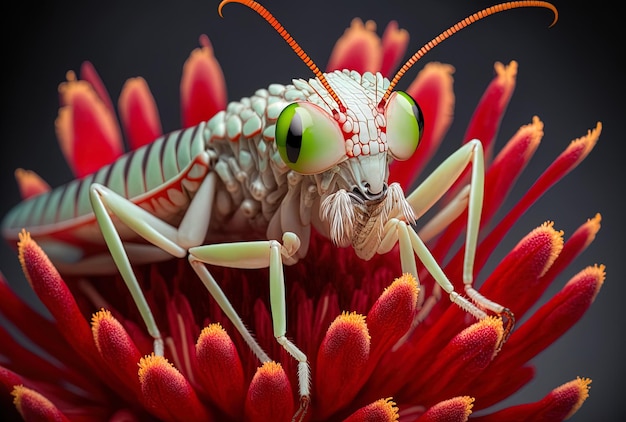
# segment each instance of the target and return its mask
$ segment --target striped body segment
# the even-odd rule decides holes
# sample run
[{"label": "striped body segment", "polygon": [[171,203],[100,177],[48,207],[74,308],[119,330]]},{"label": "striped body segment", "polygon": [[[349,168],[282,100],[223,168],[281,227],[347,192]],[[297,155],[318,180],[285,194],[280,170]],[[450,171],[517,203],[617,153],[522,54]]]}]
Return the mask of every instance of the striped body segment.
[{"label": "striped body segment", "polygon": [[[17,241],[19,232],[25,227],[53,259],[66,259],[70,254],[64,248],[63,253],[55,254],[51,244],[61,244],[75,249],[71,262],[98,253],[106,253],[106,248],[89,201],[89,190],[92,183],[102,184],[170,224],[177,226],[200,183],[211,170],[219,176],[207,239],[208,243],[239,240],[280,238],[285,231],[293,231],[303,239],[303,246],[298,254],[300,258],[306,254],[310,228],[314,226],[323,234],[328,235],[328,225],[319,218],[320,196],[336,188],[337,174],[331,171],[309,176],[296,174],[285,165],[275,146],[275,124],[281,112],[287,105],[296,101],[308,101],[331,112],[332,98],[328,97],[317,79],[295,79],[291,85],[272,84],[266,89],[257,90],[254,95],[233,102],[207,122],[162,136],[154,142],[121,157],[115,162],[84,178],[72,181],[51,191],[18,204],[2,221],[2,235],[12,243]],[[362,76],[355,72],[339,71],[327,74],[329,82],[350,102],[375,103],[389,82],[378,75],[366,74]],[[353,155],[354,145],[361,144],[366,151],[371,140],[368,120],[357,109],[346,116],[345,125],[353,127],[351,139],[347,139],[347,154]],[[145,243],[138,235],[113,217],[121,237],[126,242]]]}]

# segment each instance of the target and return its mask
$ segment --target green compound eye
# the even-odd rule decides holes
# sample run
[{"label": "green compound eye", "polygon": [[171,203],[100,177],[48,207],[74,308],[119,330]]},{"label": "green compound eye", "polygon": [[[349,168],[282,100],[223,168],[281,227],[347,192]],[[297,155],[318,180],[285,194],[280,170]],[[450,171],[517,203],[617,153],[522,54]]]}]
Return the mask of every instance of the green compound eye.
[{"label": "green compound eye", "polygon": [[417,103],[411,96],[404,92],[400,91],[396,91],[390,96],[385,110],[386,120],[386,132],[388,147],[391,154],[394,158],[401,161],[409,159],[415,151],[423,134],[424,121],[422,112]]},{"label": "green compound eye", "polygon": [[275,139],[278,150],[283,161],[294,171],[304,174],[313,174],[320,173],[334,166],[346,158],[345,143],[342,133],[336,121],[326,112],[315,104],[301,102],[288,105],[279,115],[276,125]]}]

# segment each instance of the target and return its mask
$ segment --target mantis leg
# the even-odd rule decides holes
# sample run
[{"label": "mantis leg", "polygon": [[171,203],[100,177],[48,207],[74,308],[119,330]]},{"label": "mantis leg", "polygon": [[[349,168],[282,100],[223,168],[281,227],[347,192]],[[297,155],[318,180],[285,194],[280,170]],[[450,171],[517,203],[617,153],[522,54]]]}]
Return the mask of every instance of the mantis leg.
[{"label": "mantis leg", "polygon": [[[150,334],[154,340],[154,352],[158,355],[163,355],[163,340],[159,330],[132,268],[127,251],[118,230],[112,220],[112,214],[116,217],[130,229],[144,238],[153,245],[176,257],[184,257],[187,253],[187,248],[194,244],[198,245],[203,242],[210,219],[210,213],[215,191],[216,177],[214,173],[209,173],[199,187],[186,212],[178,228],[172,226],[123,197],[104,186],[99,184],[93,184],[90,188],[90,201],[102,233],[112,257],[134,300]],[[195,230],[191,228],[192,223]]]},{"label": "mantis leg", "polygon": [[283,262],[294,256],[300,246],[300,240],[294,233],[286,232],[283,236],[283,244],[275,240],[242,242],[209,245],[194,247],[189,250],[189,260],[192,266],[213,297],[261,362],[265,362],[271,360],[261,348],[245,326],[218,284],[208,270],[205,264],[234,268],[269,268],[270,286],[270,301],[274,335],[277,341],[292,357],[298,361],[298,377],[301,401],[301,407],[298,413],[304,413],[308,405],[310,394],[310,371],[306,355],[286,337],[286,323],[287,315],[286,311],[285,284],[283,270]]},{"label": "mantis leg", "polygon": [[[481,309],[485,309],[506,317],[505,339],[512,329],[514,322],[513,314],[503,306],[484,297],[473,286],[473,272],[484,193],[484,159],[482,145],[479,140],[471,140],[449,157],[419,186],[406,198],[414,210],[418,218],[430,209],[453,185],[470,163],[471,173],[469,185],[463,189],[443,211],[443,213],[433,219],[422,232],[426,238],[430,238],[442,230],[467,208],[468,214],[463,266],[463,279],[465,294]],[[484,315],[483,311],[478,312],[464,303],[465,299],[452,290],[452,286],[438,264],[425,246],[422,238],[411,230],[410,235],[412,245],[415,252],[436,280],[439,286],[451,296],[451,300],[477,317]]]}]

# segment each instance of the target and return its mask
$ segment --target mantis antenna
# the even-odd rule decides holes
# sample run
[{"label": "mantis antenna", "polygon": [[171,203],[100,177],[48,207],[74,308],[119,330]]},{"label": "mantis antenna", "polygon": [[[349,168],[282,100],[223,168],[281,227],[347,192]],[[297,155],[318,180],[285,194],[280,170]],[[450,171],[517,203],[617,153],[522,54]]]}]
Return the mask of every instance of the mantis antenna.
[{"label": "mantis antenna", "polygon": [[339,107],[339,112],[345,112],[346,108],[328,82],[323,73],[308,55],[304,51],[288,32],[268,10],[257,2],[252,0],[223,0],[218,7],[218,14],[222,17],[222,9],[224,5],[231,3],[238,3],[246,6],[256,12],[272,26],[287,43],[298,56],[311,70]]},{"label": "mantis antenna", "polygon": [[428,52],[437,45],[457,32],[473,23],[486,17],[501,12],[517,8],[530,7],[541,7],[549,9],[554,13],[554,19],[549,27],[551,27],[558,21],[558,12],[555,6],[548,2],[540,1],[513,1],[499,4],[486,8],[469,16],[448,28],[422,47],[412,56],[406,61],[393,78],[378,106],[379,108],[383,107],[398,82],[410,68]]}]

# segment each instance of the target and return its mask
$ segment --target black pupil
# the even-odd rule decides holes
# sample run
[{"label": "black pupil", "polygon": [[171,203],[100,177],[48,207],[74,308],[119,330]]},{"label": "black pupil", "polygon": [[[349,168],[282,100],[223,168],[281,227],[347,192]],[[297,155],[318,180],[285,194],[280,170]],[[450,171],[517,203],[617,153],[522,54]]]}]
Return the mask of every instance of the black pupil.
[{"label": "black pupil", "polygon": [[416,118],[418,124],[419,132],[419,137],[421,138],[423,133],[424,121],[423,115],[421,109],[417,103],[416,101],[413,101],[412,109],[413,113]]},{"label": "black pupil", "polygon": [[289,129],[287,134],[286,145],[286,149],[287,157],[291,163],[296,163],[298,159],[301,150],[302,138],[302,121],[300,116],[295,112],[290,123]]}]

